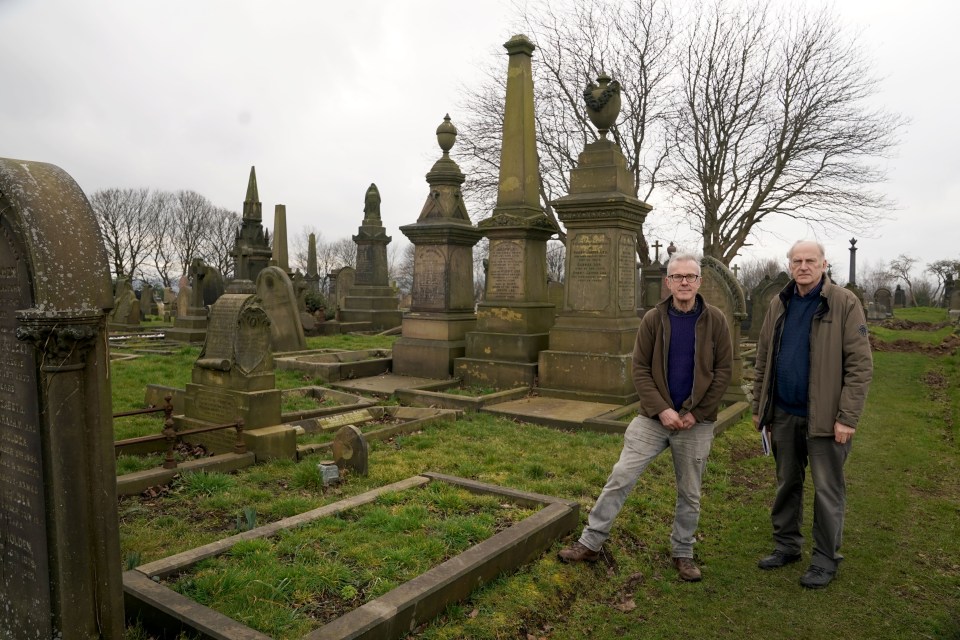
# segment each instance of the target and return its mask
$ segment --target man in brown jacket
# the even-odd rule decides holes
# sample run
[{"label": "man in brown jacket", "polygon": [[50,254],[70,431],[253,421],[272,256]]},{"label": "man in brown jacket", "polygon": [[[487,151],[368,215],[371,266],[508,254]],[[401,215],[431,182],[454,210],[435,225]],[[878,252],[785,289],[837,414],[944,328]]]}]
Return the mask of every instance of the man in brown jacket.
[{"label": "man in brown jacket", "polygon": [[752,420],[758,429],[768,427],[776,464],[778,488],[771,512],[775,549],[757,563],[761,569],[776,569],[800,560],[804,538],[801,533],[804,475],[809,463],[814,486],[813,551],[810,565],[799,581],[806,588],[825,588],[833,579],[843,557],[840,552],[845,506],[844,466],[865,401],[872,374],[872,359],[865,319],[860,302],[853,293],[830,282],[824,274],[827,266],[823,246],[816,242],[799,241],[787,253],[792,280],[769,305],[758,340]]},{"label": "man in brown jacket", "polygon": [[732,365],[732,342],[726,319],[720,310],[706,303],[698,293],[701,279],[699,261],[690,254],[675,254],[667,266],[666,285],[672,294],[644,316],[638,331],[633,356],[633,379],[641,404],[639,415],[626,427],[622,452],[589,516],[588,524],[577,542],[558,553],[564,562],[596,561],[613,524],[640,475],[654,458],[669,447],[672,453],[678,492],[671,541],[673,563],[684,581],[701,580],[701,572],[693,560],[693,545],[699,517],[701,481],[712,442],[714,424],[721,399],[731,379]]}]

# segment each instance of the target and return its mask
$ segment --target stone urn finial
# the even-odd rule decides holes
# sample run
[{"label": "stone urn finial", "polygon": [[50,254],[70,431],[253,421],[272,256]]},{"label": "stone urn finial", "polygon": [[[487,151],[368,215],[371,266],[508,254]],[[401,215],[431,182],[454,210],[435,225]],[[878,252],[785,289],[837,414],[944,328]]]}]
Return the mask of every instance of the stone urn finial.
[{"label": "stone urn finial", "polygon": [[458,132],[456,128],[452,123],[448,113],[444,118],[444,122],[439,125],[436,132],[438,143],[443,152],[444,158],[448,157],[449,151],[453,147]]},{"label": "stone urn finial", "polygon": [[587,109],[587,113],[591,121],[598,130],[602,139],[606,139],[608,131],[615,123],[619,114],[621,106],[620,92],[621,84],[602,72],[597,78],[597,84],[589,82],[583,93]]},{"label": "stone urn finial", "polygon": [[672,240],[670,244],[667,248],[667,250],[668,256],[672,257],[674,253],[678,250],[673,241]]}]

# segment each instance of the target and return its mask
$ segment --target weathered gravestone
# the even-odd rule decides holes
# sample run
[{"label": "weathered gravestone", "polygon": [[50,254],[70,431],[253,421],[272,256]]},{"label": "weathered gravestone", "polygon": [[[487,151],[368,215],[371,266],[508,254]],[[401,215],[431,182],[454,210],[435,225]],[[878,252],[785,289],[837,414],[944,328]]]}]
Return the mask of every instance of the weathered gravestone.
[{"label": "weathered gravestone", "polygon": [[906,305],[906,293],[898,283],[894,292],[894,296],[893,301],[894,307],[899,308],[904,308]]},{"label": "weathered gravestone", "polygon": [[108,315],[108,328],[118,330],[135,330],[140,328],[140,305],[128,279],[122,276],[117,279],[113,308]]},{"label": "weathered gravestone", "polygon": [[339,317],[339,311],[343,309],[349,290],[353,288],[356,278],[356,271],[353,267],[345,266],[336,271],[333,275],[333,284],[332,289],[336,299],[336,307]]},{"label": "weathered gravestone", "polygon": [[892,311],[892,295],[889,289],[884,287],[879,287],[874,294],[874,301],[877,306],[877,311],[887,317],[891,315]]},{"label": "weathered gravestone", "polygon": [[368,476],[369,464],[369,445],[359,428],[353,425],[346,425],[336,432],[333,444],[333,452],[335,463],[340,470],[347,469],[353,473],[364,477]]},{"label": "weathered gravestone", "polygon": [[723,398],[727,402],[743,401],[747,398],[742,388],[743,376],[743,361],[739,348],[741,333],[741,322],[746,314],[745,297],[742,288],[730,269],[717,259],[708,256],[701,259],[702,281],[700,293],[706,301],[722,310],[729,325],[733,346],[733,361],[731,382]]},{"label": "weathered gravestone", "polygon": [[256,280],[257,294],[271,322],[271,347],[274,352],[306,350],[306,343],[293,286],[290,279],[283,270],[275,266],[268,266],[261,270]]},{"label": "weathered gravestone", "polygon": [[[224,294],[211,308],[204,346],[193,368],[191,383],[187,384],[184,396],[184,414],[175,418],[177,430],[232,423],[239,419],[243,420],[245,433],[255,429],[279,425],[281,421],[280,400],[281,392],[276,389],[271,348],[270,319],[260,300],[252,294]],[[231,452],[235,438],[235,429],[206,435],[199,440],[216,452]]]},{"label": "weathered gravestone", "polygon": [[144,283],[141,289],[140,300],[140,306],[141,320],[149,316],[157,315],[157,308],[155,299],[154,288],[148,283]]},{"label": "weathered gravestone", "polygon": [[754,288],[751,293],[750,321],[749,330],[747,335],[750,340],[757,340],[772,299],[789,283],[791,277],[785,272],[780,271],[773,279],[766,275]]},{"label": "weathered gravestone", "polygon": [[68,174],[50,164],[0,159],[0,636],[6,640],[122,639],[124,633],[119,534],[118,530],[105,310],[113,305],[107,259],[95,217],[82,191]]}]

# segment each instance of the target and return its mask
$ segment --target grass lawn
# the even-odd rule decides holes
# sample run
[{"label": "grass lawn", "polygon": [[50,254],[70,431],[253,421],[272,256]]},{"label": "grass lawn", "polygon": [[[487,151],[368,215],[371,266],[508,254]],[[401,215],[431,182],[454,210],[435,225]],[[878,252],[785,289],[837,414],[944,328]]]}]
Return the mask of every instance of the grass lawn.
[{"label": "grass lawn", "polygon": [[[798,586],[805,562],[767,573],[756,568],[757,559],[772,549],[768,511],[774,490],[773,459],[761,455],[759,438],[746,419],[716,438],[705,478],[697,554],[705,579],[696,584],[681,583],[670,563],[669,539],[675,495],[672,465],[663,455],[642,476],[613,529],[604,559],[594,565],[565,566],[554,553],[577,537],[577,531],[534,562],[475,591],[466,602],[449,607],[439,618],[415,630],[410,637],[427,639],[732,638],[959,638],[960,624],[960,355],[931,355],[906,351],[876,353],[874,382],[848,465],[848,505],[843,550],[846,557],[836,581],[827,590],[809,591]],[[455,423],[425,428],[419,433],[371,444],[369,478],[351,477],[346,484],[329,490],[320,487],[314,461],[265,463],[233,475],[203,474],[182,477],[168,489],[146,497],[120,499],[122,554],[135,565],[231,535],[253,514],[259,525],[429,470],[576,500],[581,503],[583,522],[620,451],[620,436],[564,432],[471,413]],[[250,590],[251,597],[285,588],[281,574]],[[808,491],[805,532],[809,537],[812,491]],[[140,393],[117,388],[119,375],[114,377],[114,396]],[[132,628],[129,638],[149,637]]]}]

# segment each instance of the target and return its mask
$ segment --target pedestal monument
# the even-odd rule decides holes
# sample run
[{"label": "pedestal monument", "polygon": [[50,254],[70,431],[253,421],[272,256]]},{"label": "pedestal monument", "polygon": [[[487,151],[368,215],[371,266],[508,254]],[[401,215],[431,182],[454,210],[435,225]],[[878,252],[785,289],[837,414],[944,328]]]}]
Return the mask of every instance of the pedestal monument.
[{"label": "pedestal monument", "polygon": [[473,247],[481,236],[469,218],[460,188],[466,178],[449,154],[458,133],[447,115],[437,130],[437,139],[443,153],[426,176],[430,191],[417,222],[400,228],[415,246],[414,273],[410,311],[403,316],[402,337],[393,344],[393,373],[432,378],[448,378],[453,371],[454,360],[465,354],[465,335],[476,327],[476,317],[473,310]]},{"label": "pedestal monument", "polygon": [[620,148],[606,136],[620,112],[620,85],[604,74],[584,92],[588,114],[600,133],[600,140],[586,145],[570,175],[570,193],[552,203],[567,231],[567,253],[563,307],[549,335],[549,349],[539,353],[539,384],[541,395],[626,404],[637,400],[632,377],[632,353],[640,320],[636,312],[637,272],[636,268],[637,238],[650,205],[636,198],[636,187]]}]

